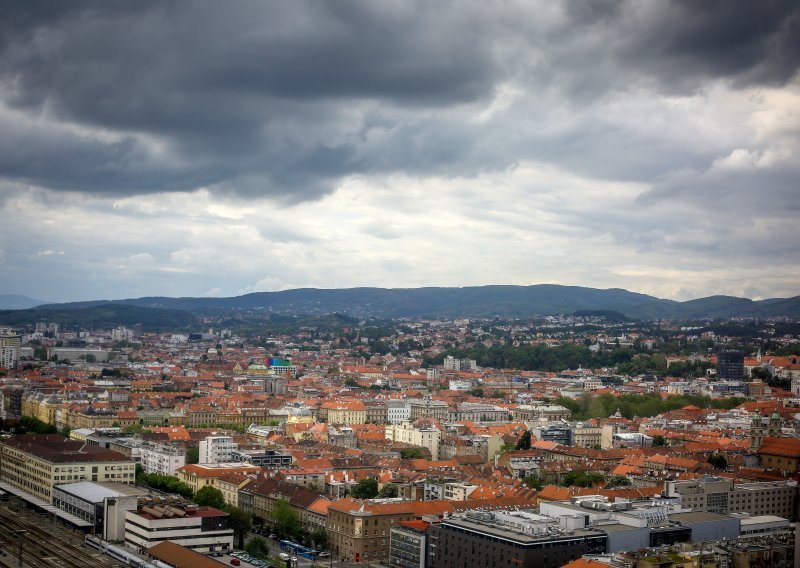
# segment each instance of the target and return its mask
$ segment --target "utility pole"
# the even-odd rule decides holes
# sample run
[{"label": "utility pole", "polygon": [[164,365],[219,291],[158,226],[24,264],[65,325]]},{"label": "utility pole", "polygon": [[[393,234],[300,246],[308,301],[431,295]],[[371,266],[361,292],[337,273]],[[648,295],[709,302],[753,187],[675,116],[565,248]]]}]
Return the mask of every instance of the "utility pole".
[{"label": "utility pole", "polygon": [[23,537],[28,531],[24,529],[18,529],[14,531],[17,536],[18,542],[18,567],[21,568],[23,567],[23,560],[22,553]]}]

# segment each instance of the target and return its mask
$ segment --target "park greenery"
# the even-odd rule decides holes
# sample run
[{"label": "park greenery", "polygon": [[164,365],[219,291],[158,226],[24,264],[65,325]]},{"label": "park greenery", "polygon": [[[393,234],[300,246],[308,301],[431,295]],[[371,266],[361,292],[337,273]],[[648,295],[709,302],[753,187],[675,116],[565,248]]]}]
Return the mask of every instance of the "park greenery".
[{"label": "park greenery", "polygon": [[539,371],[560,371],[579,368],[615,368],[618,373],[624,375],[657,374],[680,377],[702,377],[713,364],[706,361],[674,362],[668,365],[666,354],[680,352],[680,345],[663,344],[661,352],[651,352],[645,348],[629,347],[614,347],[596,352],[591,351],[587,345],[577,344],[564,344],[553,347],[542,344],[520,345],[480,346],[469,348],[449,348],[436,356],[425,360],[425,366],[440,365],[446,356],[451,355],[460,359],[474,359],[480,367],[497,368],[509,368]]},{"label": "park greenery", "polygon": [[369,478],[369,477],[360,480],[352,489],[351,492],[352,497],[363,499],[371,499],[377,497],[379,492],[378,481],[374,478]]},{"label": "park greenery", "polygon": [[140,465],[136,465],[136,483],[140,485],[164,492],[169,493],[177,494],[187,498],[193,498],[193,491],[191,487],[172,476],[157,474],[146,474]]},{"label": "park greenery", "polygon": [[671,396],[663,400],[659,393],[639,395],[634,394],[618,396],[605,393],[596,397],[592,397],[586,394],[577,399],[572,399],[564,396],[555,399],[554,403],[563,406],[571,411],[573,420],[585,420],[591,418],[604,418],[610,416],[619,410],[620,414],[626,418],[631,419],[635,417],[650,417],[691,405],[701,408],[731,409],[743,403],[747,399],[739,398],[712,399],[708,397],[691,395]]},{"label": "park greenery", "polygon": [[419,459],[423,457],[422,451],[418,448],[405,448],[400,450],[400,455],[401,459]]}]

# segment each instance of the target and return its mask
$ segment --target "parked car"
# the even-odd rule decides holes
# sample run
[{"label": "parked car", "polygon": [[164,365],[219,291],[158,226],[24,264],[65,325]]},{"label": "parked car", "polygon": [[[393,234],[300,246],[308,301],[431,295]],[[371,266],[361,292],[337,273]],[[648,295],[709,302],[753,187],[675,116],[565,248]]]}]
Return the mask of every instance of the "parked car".
[{"label": "parked car", "polygon": [[231,565],[235,566],[239,566],[241,565],[241,561],[237,558],[233,557],[235,558],[231,558],[230,563]]},{"label": "parked car", "polygon": [[273,533],[269,534],[268,538],[272,540],[276,540],[277,539],[277,535]]},{"label": "parked car", "polygon": [[282,552],[280,553],[279,554],[279,558],[284,561],[288,561],[290,558],[289,554]]},{"label": "parked car", "polygon": [[330,553],[327,551],[321,551],[318,556],[324,558],[331,556],[330,555]]}]

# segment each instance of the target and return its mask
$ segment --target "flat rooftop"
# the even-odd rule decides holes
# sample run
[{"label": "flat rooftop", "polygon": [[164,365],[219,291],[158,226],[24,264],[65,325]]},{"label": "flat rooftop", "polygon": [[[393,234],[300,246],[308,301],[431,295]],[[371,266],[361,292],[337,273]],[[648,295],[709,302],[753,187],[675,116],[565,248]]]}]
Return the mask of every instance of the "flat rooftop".
[{"label": "flat rooftop", "polygon": [[88,502],[95,503],[101,503],[105,497],[135,496],[146,495],[150,493],[146,490],[132,485],[117,483],[75,482],[75,483],[56,485],[56,488]]},{"label": "flat rooftop", "polygon": [[[602,532],[595,530],[578,529],[573,532],[557,533],[550,533],[539,535],[532,535],[515,530],[510,526],[498,524],[488,524],[477,522],[463,518],[451,518],[442,522],[441,527],[450,526],[471,532],[491,535],[500,538],[517,542],[524,545],[528,544],[532,545],[537,543],[585,536],[589,537],[593,536],[598,537],[605,536]],[[557,527],[557,524],[552,525]]]}]

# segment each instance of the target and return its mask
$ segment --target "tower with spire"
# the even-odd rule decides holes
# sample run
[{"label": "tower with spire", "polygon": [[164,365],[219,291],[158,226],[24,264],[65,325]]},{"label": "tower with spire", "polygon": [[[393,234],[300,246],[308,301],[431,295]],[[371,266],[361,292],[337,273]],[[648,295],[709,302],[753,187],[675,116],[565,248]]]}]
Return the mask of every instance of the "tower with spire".
[{"label": "tower with spire", "polygon": [[750,449],[753,451],[758,451],[763,442],[764,432],[764,427],[762,417],[760,411],[757,409],[752,419],[750,431]]}]

